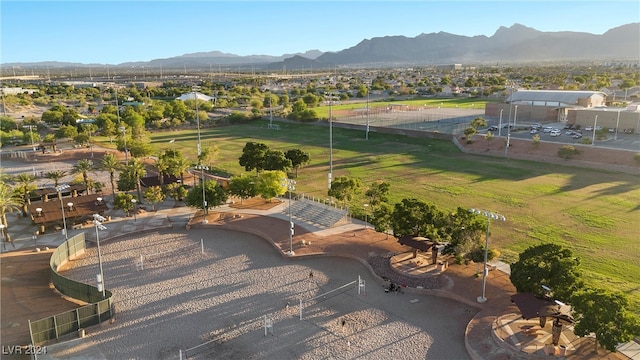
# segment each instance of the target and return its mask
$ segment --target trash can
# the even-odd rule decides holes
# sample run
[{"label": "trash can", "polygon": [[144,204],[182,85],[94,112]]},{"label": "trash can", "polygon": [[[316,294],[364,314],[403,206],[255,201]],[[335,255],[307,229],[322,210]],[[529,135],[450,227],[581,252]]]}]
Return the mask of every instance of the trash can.
[{"label": "trash can", "polygon": [[85,329],[83,328],[79,328],[78,331],[78,337],[80,338],[84,338],[85,336]]},{"label": "trash can", "polygon": [[566,354],[566,346],[562,345],[560,345],[559,348],[559,356],[564,357]]}]

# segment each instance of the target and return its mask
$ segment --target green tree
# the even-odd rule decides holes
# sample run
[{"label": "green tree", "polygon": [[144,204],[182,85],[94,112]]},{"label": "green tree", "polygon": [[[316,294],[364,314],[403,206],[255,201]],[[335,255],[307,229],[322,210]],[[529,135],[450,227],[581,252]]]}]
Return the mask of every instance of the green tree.
[{"label": "green tree", "polygon": [[77,128],[75,126],[69,125],[62,125],[56,132],[56,137],[59,139],[69,138],[71,139],[75,138],[78,134]]},{"label": "green tree", "polygon": [[88,173],[95,171],[95,169],[92,161],[88,159],[81,159],[73,166],[72,173],[75,174],[81,174],[82,176],[83,182],[88,191],[90,187],[89,184],[89,178]]},{"label": "green tree", "polygon": [[597,352],[597,347],[598,343],[602,345],[607,350],[615,352],[618,345],[625,342],[632,340],[634,336],[640,334],[640,322],[637,316],[627,309],[629,305],[627,297],[623,293],[617,292],[611,292],[601,289],[585,289],[574,294],[571,300],[577,323],[575,325],[574,330],[575,334],[582,337],[595,333],[595,346],[594,351]]},{"label": "green tree", "polygon": [[290,160],[284,156],[286,155],[282,151],[278,150],[267,150],[264,157],[262,166],[264,170],[277,170],[286,171],[293,166]]},{"label": "green tree", "polygon": [[190,168],[191,164],[182,154],[178,152],[175,156],[171,158],[170,162],[169,173],[181,179],[181,183],[184,184],[184,173]]},{"label": "green tree", "polygon": [[141,160],[137,158],[133,158],[125,168],[125,170],[129,175],[134,182],[138,195],[138,199],[142,199],[141,189],[141,185],[140,181],[146,174],[146,169],[144,164]]},{"label": "green tree", "polygon": [[443,254],[452,254],[458,257],[467,257],[472,252],[479,249],[484,250],[484,242],[486,234],[486,230],[487,222],[485,218],[475,214],[459,206],[456,211],[446,216],[444,228],[441,234],[444,234],[443,239],[447,244],[443,250]]},{"label": "green tree", "polygon": [[130,201],[134,198],[132,194],[126,193],[119,193],[115,195],[114,204],[115,208],[123,210],[126,214],[126,216],[130,216],[131,209],[132,211],[134,207],[133,201]]},{"label": "green tree", "polygon": [[145,140],[141,140],[135,139],[137,140],[132,140],[127,142],[127,147],[132,157],[139,158],[147,156],[153,154],[153,148],[147,139],[143,139]]},{"label": "green tree", "polygon": [[370,221],[373,226],[377,232],[384,232],[388,236],[388,232],[391,228],[391,223],[393,211],[392,207],[386,203],[380,203],[372,212],[372,216]]},{"label": "green tree", "polygon": [[406,235],[421,236],[437,241],[441,238],[438,232],[444,225],[444,221],[443,214],[435,206],[414,198],[409,200],[405,198],[399,203],[395,204],[391,219],[391,223],[393,230],[395,236],[399,238]]},{"label": "green tree", "polygon": [[482,127],[486,127],[487,125],[487,123],[484,117],[477,117],[471,121],[470,126],[477,130],[478,129]]},{"label": "green tree", "polygon": [[257,173],[264,169],[264,160],[269,148],[266,144],[262,143],[252,142],[247,142],[243,148],[243,152],[239,160],[239,164],[244,167],[246,171],[251,171],[255,169]]},{"label": "green tree", "polygon": [[164,157],[160,157],[154,162],[154,166],[158,172],[158,179],[161,186],[165,185],[164,184],[164,176],[170,168],[170,162]]},{"label": "green tree", "polygon": [[339,176],[334,179],[331,183],[331,187],[328,191],[328,195],[342,201],[346,206],[346,202],[351,200],[355,194],[362,186],[361,180],[355,178],[351,178],[347,176]]},{"label": "green tree", "polygon": [[371,205],[374,212],[379,204],[388,202],[388,197],[390,189],[390,183],[380,180],[378,180],[370,185],[370,187],[365,191],[365,195],[368,199],[370,205]]},{"label": "green tree", "polygon": [[54,181],[54,186],[57,187],[59,186],[59,181],[67,175],[66,171],[60,170],[55,170],[47,172],[44,175],[46,178]]},{"label": "green tree", "polygon": [[286,178],[286,174],[282,171],[274,170],[268,170],[260,173],[257,178],[256,189],[257,193],[262,197],[270,200],[275,197],[283,194],[287,191],[287,187],[283,184],[282,180]]},{"label": "green tree", "polygon": [[206,208],[203,209],[204,204],[203,199],[203,183],[198,184],[189,191],[185,200],[185,205],[195,208],[204,210],[205,215],[209,209],[225,204],[228,198],[226,193],[222,187],[215,181],[206,181],[204,184],[204,189],[206,204]]},{"label": "green tree", "polygon": [[227,191],[230,195],[235,196],[240,198],[242,203],[244,199],[253,197],[257,195],[256,186],[257,181],[255,178],[242,175],[238,176],[231,177],[230,181],[228,185]]},{"label": "green tree", "polygon": [[574,255],[571,250],[564,248],[559,245],[548,243],[537,245],[528,248],[519,255],[519,260],[511,265],[511,273],[510,277],[511,281],[516,288],[518,292],[528,292],[540,296],[546,295],[542,285],[552,289],[554,297],[562,301],[569,301],[574,293],[583,287],[583,283],[579,269],[580,261]]},{"label": "green tree", "polygon": [[28,206],[31,202],[31,194],[36,188],[35,183],[35,177],[27,173],[22,173],[17,175],[14,179],[16,185],[13,190],[22,197],[23,201],[23,205],[22,212],[25,218],[28,214]]},{"label": "green tree", "polygon": [[158,203],[162,202],[165,200],[166,196],[162,190],[163,189],[159,186],[152,186],[150,187],[145,189],[143,195],[146,202],[152,205],[152,211],[155,211],[155,204]]},{"label": "green tree", "polygon": [[115,196],[115,173],[122,169],[122,165],[115,154],[111,153],[106,153],[100,163],[99,168],[104,171],[108,172],[110,177],[110,182],[112,190],[112,194]]},{"label": "green tree", "polygon": [[285,157],[291,161],[291,165],[295,170],[295,176],[298,177],[298,169],[302,166],[310,162],[310,154],[299,149],[290,149],[285,152]]},{"label": "green tree", "polygon": [[470,127],[465,128],[463,132],[466,138],[469,140],[477,133],[477,130],[473,127],[470,126]]},{"label": "green tree", "polygon": [[203,147],[199,156],[198,157],[198,161],[200,164],[210,166],[210,163],[216,158],[219,153],[219,147],[216,145],[212,145],[214,146],[208,145],[210,146],[203,146]]}]

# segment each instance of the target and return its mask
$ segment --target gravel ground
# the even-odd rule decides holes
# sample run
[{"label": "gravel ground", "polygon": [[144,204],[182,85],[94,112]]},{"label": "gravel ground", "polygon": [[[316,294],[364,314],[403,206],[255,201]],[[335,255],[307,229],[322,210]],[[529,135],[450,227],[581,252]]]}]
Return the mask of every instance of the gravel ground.
[{"label": "gravel ground", "polygon": [[[263,239],[248,234],[219,229],[196,229],[188,232],[160,231],[101,244],[106,287],[113,291],[116,301],[116,320],[113,324],[97,326],[87,330],[88,337],[69,347],[49,347],[49,356],[68,358],[88,349],[106,359],[178,359],[179,351],[207,343],[186,353],[190,358],[243,359],[339,359],[362,358],[389,359],[469,359],[464,343],[465,326],[476,312],[462,304],[443,298],[405,294],[387,293],[373,281],[365,267],[353,260],[332,257],[284,259]],[[98,271],[97,248],[89,248],[83,258],[72,262],[62,274],[92,284]],[[359,275],[366,281],[366,294],[358,295],[355,284],[312,300],[316,296],[356,280]],[[265,336],[263,321],[265,315],[273,321],[273,331]],[[136,262],[142,255],[157,254],[144,260],[144,270],[137,271]],[[299,319],[299,299],[304,300],[303,321]],[[200,239],[204,239],[205,254],[200,253]]]}]

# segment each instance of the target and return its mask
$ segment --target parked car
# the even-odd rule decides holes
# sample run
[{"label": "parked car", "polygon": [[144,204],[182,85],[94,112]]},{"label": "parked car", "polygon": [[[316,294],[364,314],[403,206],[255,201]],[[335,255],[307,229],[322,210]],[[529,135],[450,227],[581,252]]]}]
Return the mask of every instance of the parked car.
[{"label": "parked car", "polygon": [[498,129],[498,127],[496,126],[490,126],[488,129],[488,131],[497,131]]},{"label": "parked car", "polygon": [[569,130],[565,132],[565,135],[570,136],[574,135],[574,131],[570,130]]},{"label": "parked car", "polygon": [[530,132],[530,134],[535,134],[539,132],[537,129],[531,129]]},{"label": "parked car", "polygon": [[544,133],[548,133],[555,129],[552,127],[546,126],[548,127],[544,127],[543,130]]},{"label": "parked car", "polygon": [[549,132],[549,135],[553,137],[556,137],[561,135],[561,131],[558,129],[553,129],[553,130]]},{"label": "parked car", "polygon": [[585,129],[583,130],[588,131],[593,131],[593,127],[589,126],[590,127],[585,127]]},{"label": "parked car", "polygon": [[572,137],[574,139],[578,139],[582,138],[583,135],[580,133],[574,133]]}]

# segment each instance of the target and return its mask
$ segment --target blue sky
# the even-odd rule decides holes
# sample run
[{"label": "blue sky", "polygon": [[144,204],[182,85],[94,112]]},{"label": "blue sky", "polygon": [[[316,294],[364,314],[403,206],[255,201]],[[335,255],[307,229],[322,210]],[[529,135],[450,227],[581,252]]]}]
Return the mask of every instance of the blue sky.
[{"label": "blue sky", "polygon": [[640,2],[636,0],[584,1],[572,0],[506,1],[366,1],[362,0],[342,1],[122,1],[29,1],[1,0],[0,5],[0,63],[51,61],[109,64],[164,58],[199,52],[218,51],[240,55],[282,55],[317,49],[321,51],[338,51],[357,45],[361,40],[385,36],[399,35],[414,37],[420,34],[442,31],[464,36],[493,35],[499,27],[519,23],[541,31],[577,31],[601,34],[614,27],[639,21]]}]

